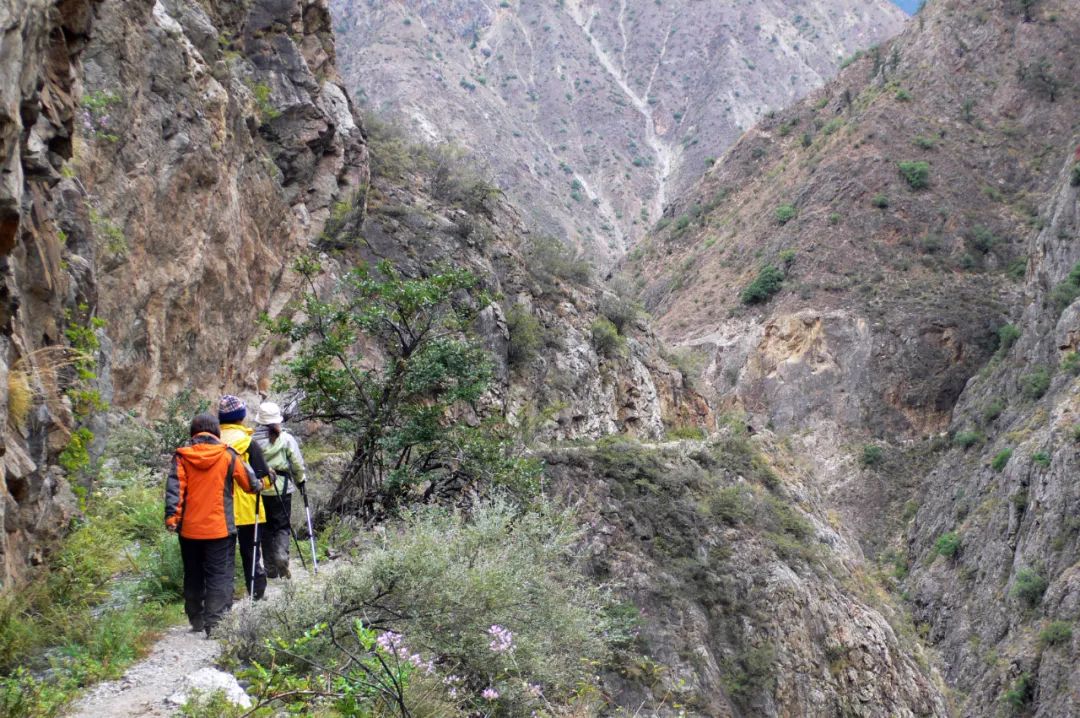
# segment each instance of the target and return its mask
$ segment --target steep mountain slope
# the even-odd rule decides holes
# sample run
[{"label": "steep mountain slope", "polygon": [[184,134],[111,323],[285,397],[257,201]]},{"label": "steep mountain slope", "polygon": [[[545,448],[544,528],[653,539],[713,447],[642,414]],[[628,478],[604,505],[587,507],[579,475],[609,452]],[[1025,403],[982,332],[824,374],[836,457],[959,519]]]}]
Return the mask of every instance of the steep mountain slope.
[{"label": "steep mountain slope", "polygon": [[[882,436],[918,435],[943,428],[963,384],[996,347],[994,332],[1017,301],[1025,270],[1026,236],[1045,221],[1044,206],[1055,168],[1072,151],[1067,134],[1076,117],[1075,8],[1067,3],[1040,2],[1030,23],[1011,2],[942,2],[929,5],[903,36],[851,65],[825,89],[792,108],[772,116],[746,135],[687,198],[673,206],[652,240],[635,252],[627,269],[668,338],[709,352],[713,385],[765,421],[785,430],[829,422]],[[766,264],[783,285],[774,298],[768,277],[745,295]]]},{"label": "steep mountain slope", "polygon": [[576,503],[591,527],[583,549],[596,575],[616,582],[642,614],[637,648],[646,656],[607,676],[607,687],[620,705],[637,708],[642,716],[948,716],[947,697],[907,616],[866,572],[857,552],[837,530],[803,461],[774,439],[747,436],[745,428],[734,422],[711,442],[652,447],[621,440],[603,442],[595,448],[546,453],[552,483]]},{"label": "steep mountain slope", "polygon": [[498,185],[544,229],[565,236],[606,263],[621,255],[660,215],[662,208],[698,178],[707,164],[766,112],[805,94],[833,74],[841,58],[896,34],[904,14],[886,2],[841,0],[807,5],[776,0],[729,6],[683,0],[661,3],[583,0],[544,3],[461,0],[440,3],[339,0],[332,4],[343,72],[350,90],[376,111],[389,111],[421,136],[459,143],[478,153],[492,168]]},{"label": "steep mountain slope", "polygon": [[[957,406],[951,428],[959,440],[927,477],[907,539],[911,576],[906,583],[917,619],[928,625],[928,636],[940,649],[948,681],[959,689],[963,716],[986,716],[988,707],[1003,701],[1025,714],[1044,717],[1080,715],[1080,672],[1076,660],[1080,627],[1080,488],[1077,481],[1078,390],[1080,321],[1075,279],[1080,261],[1080,155],[1049,171],[1056,186],[1045,209],[1046,224],[1029,245],[1032,264],[1024,289],[1026,304],[1016,325],[1019,332],[1012,346],[1003,346],[989,366],[968,384]],[[1080,134],[1074,126],[1070,144],[1080,148]]]},{"label": "steep mountain slope", "polygon": [[661,333],[704,353],[714,394],[749,415],[752,425],[777,429],[802,456],[838,526],[889,573],[930,645],[940,650],[942,671],[959,715],[1080,715],[1075,686],[1078,543],[1075,472],[1078,272],[1078,64],[1074,48],[1080,33],[1080,11],[1074,3],[938,0],[928,4],[902,36],[853,64],[821,92],[765,121],[742,139],[685,201],[679,202],[625,268],[660,319]]}]

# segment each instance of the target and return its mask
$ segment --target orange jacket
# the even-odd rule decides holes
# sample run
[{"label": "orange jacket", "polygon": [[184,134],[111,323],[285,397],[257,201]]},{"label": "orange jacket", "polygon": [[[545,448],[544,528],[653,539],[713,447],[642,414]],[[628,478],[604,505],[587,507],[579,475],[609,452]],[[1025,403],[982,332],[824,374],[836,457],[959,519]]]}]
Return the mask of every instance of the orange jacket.
[{"label": "orange jacket", "polygon": [[219,539],[235,533],[233,502],[233,482],[248,493],[257,492],[261,486],[256,480],[250,466],[230,448],[210,433],[201,433],[192,438],[191,443],[176,450],[166,484],[165,501],[165,518],[167,526],[178,527],[180,536],[192,539]]}]

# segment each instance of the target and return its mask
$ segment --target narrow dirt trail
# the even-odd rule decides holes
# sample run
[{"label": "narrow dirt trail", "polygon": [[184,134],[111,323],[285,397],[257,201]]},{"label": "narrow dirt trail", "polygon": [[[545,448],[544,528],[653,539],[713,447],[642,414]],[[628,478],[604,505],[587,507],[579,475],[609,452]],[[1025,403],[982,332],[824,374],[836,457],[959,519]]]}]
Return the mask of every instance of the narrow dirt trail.
[{"label": "narrow dirt trail", "polygon": [[[179,706],[168,703],[167,699],[185,686],[185,679],[201,669],[214,667],[221,652],[221,645],[217,640],[207,639],[202,632],[191,632],[187,623],[168,629],[152,647],[148,655],[130,667],[121,678],[96,685],[70,706],[65,714],[69,718],[169,718],[178,712]],[[309,575],[300,565],[300,561],[293,555],[290,565],[294,581],[306,581]],[[282,581],[270,580],[267,590],[267,597],[271,597],[281,591]],[[233,611],[242,606],[248,599],[234,601]]]},{"label": "narrow dirt trail", "polygon": [[191,633],[186,625],[170,628],[154,645],[149,655],[134,665],[119,679],[97,685],[69,709],[68,718],[134,718],[138,717],[167,718],[175,714],[178,708],[167,703],[166,699],[180,689],[185,678],[201,668],[213,665],[220,653],[220,644],[215,640],[206,638],[203,633]]}]

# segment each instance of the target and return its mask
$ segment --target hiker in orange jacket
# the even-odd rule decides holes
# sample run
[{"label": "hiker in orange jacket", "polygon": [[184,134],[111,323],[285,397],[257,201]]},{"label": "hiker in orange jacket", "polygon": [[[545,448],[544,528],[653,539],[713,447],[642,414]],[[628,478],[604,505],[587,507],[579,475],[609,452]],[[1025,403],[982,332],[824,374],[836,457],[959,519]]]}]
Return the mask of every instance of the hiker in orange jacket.
[{"label": "hiker in orange jacket", "polygon": [[190,441],[174,453],[165,488],[165,523],[169,530],[178,533],[184,572],[185,610],[193,631],[205,631],[207,636],[232,604],[235,557],[236,528],[234,518],[233,495],[234,485],[251,494],[261,491],[262,486],[246,462],[220,439],[221,429],[215,416],[206,413],[195,416],[190,426]]}]

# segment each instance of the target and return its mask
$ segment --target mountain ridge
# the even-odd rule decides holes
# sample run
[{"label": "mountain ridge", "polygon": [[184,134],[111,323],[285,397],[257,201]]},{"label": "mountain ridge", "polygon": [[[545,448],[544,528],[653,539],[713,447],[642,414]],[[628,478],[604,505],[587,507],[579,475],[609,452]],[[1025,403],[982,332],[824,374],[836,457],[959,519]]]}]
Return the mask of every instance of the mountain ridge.
[{"label": "mountain ridge", "polygon": [[[654,5],[576,0],[551,6],[462,0],[439,7],[421,3],[375,4],[343,0],[333,3],[342,69],[354,93],[376,110],[385,105],[427,139],[452,139],[471,149],[492,170],[497,183],[528,211],[536,227],[562,236],[607,266],[659,219],[667,197],[680,192],[729,144],[769,108],[782,105],[818,85],[843,58],[900,30],[903,14],[887,3],[841,3],[820,7],[792,8],[783,2],[760,3],[745,12],[682,2]],[[787,76],[783,84],[771,81],[775,75]]]}]

